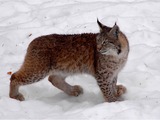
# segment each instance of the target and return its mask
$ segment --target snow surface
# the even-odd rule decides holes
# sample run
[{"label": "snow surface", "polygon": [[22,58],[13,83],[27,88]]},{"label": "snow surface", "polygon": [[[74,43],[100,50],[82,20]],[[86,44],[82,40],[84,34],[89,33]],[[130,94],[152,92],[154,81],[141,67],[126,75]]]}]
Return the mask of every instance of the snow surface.
[{"label": "snow surface", "polygon": [[[160,0],[80,0],[0,0],[0,78],[0,119],[66,119],[64,120],[71,119],[95,120],[106,119],[135,119],[139,120],[148,119],[160,119]],[[116,21],[121,30],[127,35],[130,45],[130,52],[127,64],[123,70],[119,75],[118,82],[126,86],[128,90],[126,94],[123,97],[125,101],[109,103],[105,102],[94,78],[88,75],[83,75],[68,77],[67,80],[71,85],[78,84],[84,88],[84,94],[77,97],[71,97],[51,85],[46,78],[40,82],[29,86],[21,87],[20,91],[24,94],[26,101],[20,102],[9,98],[9,80],[10,76],[6,73],[10,71],[14,72],[19,69],[23,61],[28,44],[35,38],[40,35],[55,33],[68,34],[88,32],[98,32],[99,30],[96,21],[97,17],[103,23],[109,26],[113,26]]]}]

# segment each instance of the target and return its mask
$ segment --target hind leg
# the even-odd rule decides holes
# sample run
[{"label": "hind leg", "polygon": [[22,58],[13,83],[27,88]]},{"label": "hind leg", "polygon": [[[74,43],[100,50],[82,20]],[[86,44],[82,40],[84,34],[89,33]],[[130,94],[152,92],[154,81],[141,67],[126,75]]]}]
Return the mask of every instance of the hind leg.
[{"label": "hind leg", "polygon": [[9,96],[14,99],[16,99],[20,101],[21,101],[25,100],[22,94],[20,93],[19,92],[19,87],[25,85],[31,84],[39,81],[44,78],[47,74],[45,73],[46,74],[42,73],[44,74],[40,73],[41,74],[37,73],[38,74],[31,72],[25,73],[25,74],[21,71],[16,73],[15,73],[12,75],[10,81],[11,79],[10,84],[10,89]]},{"label": "hind leg", "polygon": [[10,90],[9,95],[11,98],[16,99],[22,101],[24,100],[23,94],[19,93],[19,87],[25,85],[31,84],[39,81],[48,75],[49,71],[49,69],[46,64],[46,67],[45,64],[38,64],[38,61],[37,64],[34,64],[35,62],[32,62],[33,60],[31,61],[32,63],[33,64],[28,64],[24,63],[20,70],[13,74],[10,79]]},{"label": "hind leg", "polygon": [[10,91],[9,96],[14,99],[20,100],[21,101],[25,100],[22,94],[20,93],[19,92],[19,87],[20,87],[22,83],[21,83],[17,81],[15,80],[17,79],[13,79],[12,81],[11,79],[10,86]]},{"label": "hind leg", "polygon": [[59,89],[63,91],[67,94],[71,96],[77,96],[83,92],[83,89],[79,86],[78,85],[72,86],[65,82],[65,78],[60,76],[55,75],[51,75],[51,77],[50,75],[48,79],[52,84],[53,85]]},{"label": "hind leg", "polygon": [[21,67],[17,72],[12,75],[10,81],[11,79],[10,86],[10,94],[9,92],[10,97],[21,101],[25,99],[21,93],[19,93],[19,87],[23,85],[26,85],[34,83],[39,81],[48,75],[48,74],[50,70],[51,65],[50,61],[51,61],[50,51],[51,50],[44,46],[48,46],[44,43],[45,44],[41,44],[41,41],[33,40],[30,44],[27,50],[27,52],[23,63]]},{"label": "hind leg", "polygon": [[11,77],[10,81],[11,79],[10,84],[10,90],[9,94],[10,98],[16,99],[21,101],[25,100],[22,94],[20,93],[19,92],[19,87],[25,84],[26,84],[28,83],[24,83],[21,78],[20,80],[19,78],[21,77],[17,77],[17,75],[15,72]]}]

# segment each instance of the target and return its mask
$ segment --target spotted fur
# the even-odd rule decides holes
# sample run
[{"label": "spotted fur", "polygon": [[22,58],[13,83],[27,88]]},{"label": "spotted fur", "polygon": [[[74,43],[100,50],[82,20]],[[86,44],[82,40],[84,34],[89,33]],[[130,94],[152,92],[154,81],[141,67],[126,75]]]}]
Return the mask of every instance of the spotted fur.
[{"label": "spotted fur", "polygon": [[83,92],[83,89],[78,85],[72,86],[65,82],[65,78],[70,75],[77,74],[85,73],[93,75],[96,79],[99,86],[103,94],[106,101],[111,102],[116,101],[120,95],[124,93],[126,89],[121,85],[116,85],[117,81],[117,77],[119,72],[123,67],[126,63],[129,49],[128,41],[124,34],[120,31],[117,25],[115,25],[111,28],[104,25],[97,21],[100,28],[100,33],[95,34],[91,34],[87,33],[86,34],[66,35],[53,34],[39,37],[33,40],[28,47],[24,62],[20,69],[11,76],[10,81],[11,79],[10,86],[10,97],[21,101],[25,99],[19,91],[19,87],[23,85],[31,84],[39,81],[47,76],[49,76],[48,80],[56,87],[63,91],[67,94],[73,96],[77,96]]}]

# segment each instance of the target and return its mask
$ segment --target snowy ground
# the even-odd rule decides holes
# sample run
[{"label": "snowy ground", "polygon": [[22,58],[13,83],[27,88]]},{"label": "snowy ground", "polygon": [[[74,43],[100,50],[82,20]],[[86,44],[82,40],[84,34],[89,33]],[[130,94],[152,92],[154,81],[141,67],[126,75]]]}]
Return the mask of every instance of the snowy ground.
[{"label": "snowy ground", "polygon": [[[160,119],[160,41],[160,0],[100,0],[102,1],[94,0],[0,0],[0,119],[70,119],[96,120],[105,119],[137,119],[141,120],[146,119]],[[46,79],[40,82],[29,86],[22,87],[21,90],[27,101],[21,102],[9,98],[9,80],[10,76],[6,74],[9,71],[15,72],[22,64],[28,44],[35,38],[44,34],[57,33],[61,33],[66,34],[71,33],[94,32],[98,32],[98,27],[96,21],[97,17],[103,23],[109,26],[113,26],[115,21],[119,25],[121,29],[128,37],[130,45],[130,53],[128,62],[124,69],[119,75],[118,81],[127,87],[128,91],[124,96],[124,101],[120,102],[108,103],[105,102],[94,78],[88,75],[78,76],[74,76],[67,78],[68,82],[72,84],[78,84],[82,86],[84,90],[84,94],[76,98],[68,96],[59,90],[53,87]]]}]

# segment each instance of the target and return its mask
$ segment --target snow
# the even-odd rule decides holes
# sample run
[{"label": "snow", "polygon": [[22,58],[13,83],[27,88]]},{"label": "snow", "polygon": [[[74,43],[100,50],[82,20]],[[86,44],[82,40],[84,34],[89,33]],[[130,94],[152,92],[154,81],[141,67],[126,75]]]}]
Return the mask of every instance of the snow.
[{"label": "snow", "polygon": [[[160,63],[159,65],[160,57],[160,0],[100,0],[102,1],[94,0],[17,0],[0,0],[0,81],[0,119],[43,119],[47,120],[54,119],[64,119],[89,120],[112,119],[135,119],[139,120],[148,119],[160,119]],[[9,82],[10,75],[6,75],[9,71],[14,72],[19,69],[19,68],[23,62],[24,57],[28,44],[35,38],[42,35],[54,33],[65,34],[70,34],[88,32],[98,32],[99,30],[96,21],[97,17],[104,25],[113,26],[116,21],[121,30],[125,33],[129,40],[130,46],[130,52],[127,64],[123,70],[119,75],[118,82],[126,86],[128,91],[123,97],[123,101],[109,103],[105,102],[94,78],[88,75],[81,75],[68,77],[67,81],[73,85],[77,84],[82,86],[84,90],[84,94],[77,97],[71,97],[51,85],[46,78],[40,82],[32,85],[21,87],[20,91],[22,92],[26,99],[26,100],[22,102],[15,100],[9,98]]]}]

